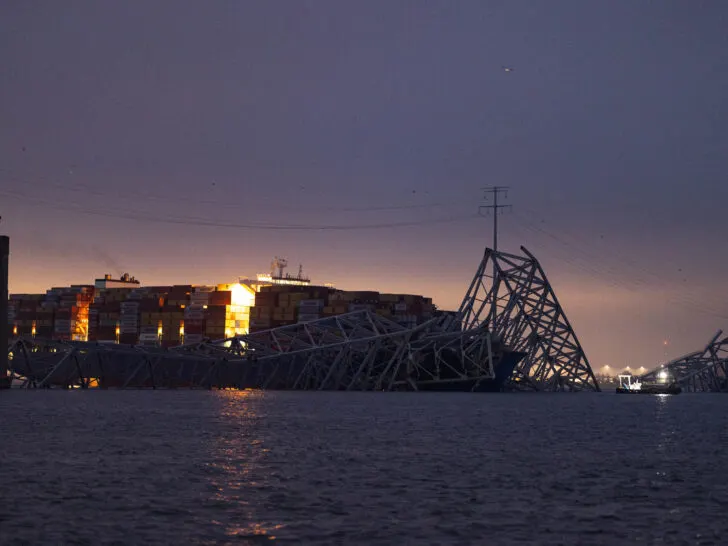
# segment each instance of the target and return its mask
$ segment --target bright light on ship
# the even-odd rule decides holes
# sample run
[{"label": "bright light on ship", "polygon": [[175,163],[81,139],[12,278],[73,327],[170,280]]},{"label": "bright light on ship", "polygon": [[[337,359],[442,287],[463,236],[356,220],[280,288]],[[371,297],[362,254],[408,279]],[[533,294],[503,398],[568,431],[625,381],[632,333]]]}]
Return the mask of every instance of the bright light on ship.
[{"label": "bright light on ship", "polygon": [[250,307],[254,306],[255,300],[255,292],[247,286],[238,283],[231,285],[230,289],[231,291],[231,302],[233,306],[237,306]]},{"label": "bright light on ship", "polygon": [[658,377],[659,379],[664,381],[665,379],[666,381],[668,373],[664,370],[663,370],[659,372]]},{"label": "bright light on ship", "polygon": [[306,280],[301,280],[294,278],[275,278],[269,274],[257,274],[256,278],[258,282],[268,284],[291,285],[305,286],[310,285],[310,282]]}]

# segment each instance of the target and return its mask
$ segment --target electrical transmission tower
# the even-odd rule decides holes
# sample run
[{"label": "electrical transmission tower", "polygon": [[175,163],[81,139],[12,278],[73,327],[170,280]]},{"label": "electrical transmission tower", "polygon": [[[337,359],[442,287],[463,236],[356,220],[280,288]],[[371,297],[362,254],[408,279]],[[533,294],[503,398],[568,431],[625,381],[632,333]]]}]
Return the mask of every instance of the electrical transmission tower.
[{"label": "electrical transmission tower", "polygon": [[[479,206],[479,215],[484,210],[488,212],[491,210],[493,211],[493,245],[492,250],[497,253],[498,247],[498,219],[499,211],[503,209],[511,209],[512,205],[503,205],[498,203],[498,197],[502,194],[507,199],[507,192],[509,188],[506,186],[492,186],[483,188],[484,194],[484,201],[492,203]],[[497,294],[495,292],[490,312],[490,320],[492,325],[495,321],[496,315],[498,311],[496,303],[497,299]],[[493,280],[493,290],[497,293],[498,284],[496,280],[497,271],[495,262],[493,262],[492,278]],[[489,193],[493,199],[489,202]]]},{"label": "electrical transmission tower", "polygon": [[509,381],[510,386],[515,389],[556,390],[599,390],[599,385],[576,335],[542,267],[533,254],[521,246],[522,255],[498,251],[498,217],[502,210],[512,206],[500,203],[500,196],[507,197],[507,187],[503,186],[483,187],[486,204],[479,206],[479,212],[492,210],[494,218],[492,248],[486,248],[482,260],[458,311],[463,331],[480,327],[487,328],[500,343],[527,356],[513,369]]},{"label": "electrical transmission tower", "polygon": [[479,208],[479,213],[484,210],[488,211],[492,210],[494,223],[493,230],[493,245],[492,249],[497,252],[498,248],[498,214],[501,209],[511,209],[512,205],[503,205],[498,203],[498,198],[501,193],[507,199],[508,186],[492,186],[483,188],[485,201],[489,203],[489,194],[492,194],[492,204],[482,205]]}]

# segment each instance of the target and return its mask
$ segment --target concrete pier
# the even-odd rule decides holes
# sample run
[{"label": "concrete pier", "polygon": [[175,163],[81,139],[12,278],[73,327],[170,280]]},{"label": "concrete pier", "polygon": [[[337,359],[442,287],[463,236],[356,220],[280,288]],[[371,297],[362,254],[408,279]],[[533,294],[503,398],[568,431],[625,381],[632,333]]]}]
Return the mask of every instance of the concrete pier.
[{"label": "concrete pier", "polygon": [[9,237],[5,236],[0,236],[0,389],[10,387],[10,380],[8,374],[8,335],[9,331],[8,324],[8,270],[9,264]]}]

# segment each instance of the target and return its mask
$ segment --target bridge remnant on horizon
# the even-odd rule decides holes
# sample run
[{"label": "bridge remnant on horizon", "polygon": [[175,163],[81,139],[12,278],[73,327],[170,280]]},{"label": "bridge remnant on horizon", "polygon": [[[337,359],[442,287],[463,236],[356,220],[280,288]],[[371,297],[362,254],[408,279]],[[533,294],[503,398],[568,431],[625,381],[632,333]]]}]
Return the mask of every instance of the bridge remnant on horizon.
[{"label": "bridge remnant on horizon", "polygon": [[[641,376],[642,382],[659,382],[667,380],[678,384],[685,392],[728,392],[728,336],[721,339],[723,332],[719,330],[702,350],[686,354],[661,365]],[[665,378],[661,377],[665,373]]]}]

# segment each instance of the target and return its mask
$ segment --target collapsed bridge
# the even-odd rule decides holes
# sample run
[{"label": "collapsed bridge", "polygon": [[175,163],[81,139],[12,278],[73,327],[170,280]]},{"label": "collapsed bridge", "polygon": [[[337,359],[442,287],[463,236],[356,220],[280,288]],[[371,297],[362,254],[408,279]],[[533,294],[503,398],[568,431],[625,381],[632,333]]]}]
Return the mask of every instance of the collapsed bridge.
[{"label": "collapsed bridge", "polygon": [[598,383],[581,346],[539,262],[522,246],[522,256],[487,249],[457,313],[443,313],[416,327],[405,327],[369,311],[354,312],[225,339],[167,349],[82,342],[61,342],[19,337],[10,346],[10,368],[15,381],[27,387],[174,388],[245,388],[319,390],[501,391],[506,390],[562,391],[599,390]]},{"label": "collapsed bridge", "polygon": [[721,338],[723,333],[720,329],[703,349],[679,357],[659,366],[640,377],[641,381],[648,383],[676,383],[686,392],[728,392],[728,336]]}]

